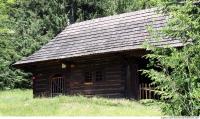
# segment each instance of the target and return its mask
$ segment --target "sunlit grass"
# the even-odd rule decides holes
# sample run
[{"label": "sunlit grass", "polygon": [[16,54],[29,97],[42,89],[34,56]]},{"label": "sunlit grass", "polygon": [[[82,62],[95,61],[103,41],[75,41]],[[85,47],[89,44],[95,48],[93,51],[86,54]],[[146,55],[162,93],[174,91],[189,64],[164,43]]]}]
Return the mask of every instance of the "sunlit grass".
[{"label": "sunlit grass", "polygon": [[88,98],[81,96],[61,96],[53,98],[33,98],[31,90],[11,90],[9,91],[1,91],[0,94],[0,115],[13,116],[30,116],[34,115],[43,116],[77,116],[152,116],[161,115],[161,113],[158,105],[153,104],[155,105],[146,106],[139,103],[138,102],[125,99],[110,99],[94,97],[92,98]]}]

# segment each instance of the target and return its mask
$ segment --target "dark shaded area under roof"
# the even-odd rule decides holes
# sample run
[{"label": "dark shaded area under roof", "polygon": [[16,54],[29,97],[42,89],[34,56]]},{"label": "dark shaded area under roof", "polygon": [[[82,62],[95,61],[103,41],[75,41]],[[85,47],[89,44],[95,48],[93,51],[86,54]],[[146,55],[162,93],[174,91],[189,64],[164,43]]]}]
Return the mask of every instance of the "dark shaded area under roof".
[{"label": "dark shaded area under roof", "polygon": [[157,40],[149,39],[149,34],[147,30],[147,26],[151,26],[156,29],[162,28],[165,24],[167,18],[163,15],[158,13],[154,7],[153,9],[149,9],[143,10],[111,16],[95,19],[73,24],[68,26],[64,30],[48,43],[41,48],[41,49],[30,56],[24,58],[20,61],[16,62],[14,65],[28,64],[31,63],[52,60],[61,59],[65,59],[75,57],[85,56],[113,52],[124,51],[138,49],[143,49],[142,43],[147,39],[149,43],[159,46],[166,45],[170,45],[176,47],[181,46],[180,41],[176,40],[168,39],[164,39],[158,42]]}]

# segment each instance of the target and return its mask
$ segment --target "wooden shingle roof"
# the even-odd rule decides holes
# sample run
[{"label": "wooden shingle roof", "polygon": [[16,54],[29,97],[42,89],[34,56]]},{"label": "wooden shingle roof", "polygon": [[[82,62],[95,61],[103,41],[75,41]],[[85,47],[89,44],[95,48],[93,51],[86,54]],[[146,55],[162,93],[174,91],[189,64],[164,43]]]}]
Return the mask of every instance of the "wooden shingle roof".
[{"label": "wooden shingle roof", "polygon": [[[95,19],[73,24],[66,27],[64,30],[48,43],[41,48],[41,49],[30,56],[25,58],[18,62],[14,65],[24,64],[43,61],[59,59],[63,59],[82,56],[97,54],[127,50],[141,49],[143,48],[142,43],[148,38],[149,34],[147,30],[147,26],[152,26],[157,29],[163,27],[166,21],[166,16],[157,13],[155,8],[143,10],[117,15]],[[164,39],[159,42],[152,39],[148,41],[156,45],[160,45],[169,44],[173,46],[179,46],[181,45],[179,41],[170,39]]]}]

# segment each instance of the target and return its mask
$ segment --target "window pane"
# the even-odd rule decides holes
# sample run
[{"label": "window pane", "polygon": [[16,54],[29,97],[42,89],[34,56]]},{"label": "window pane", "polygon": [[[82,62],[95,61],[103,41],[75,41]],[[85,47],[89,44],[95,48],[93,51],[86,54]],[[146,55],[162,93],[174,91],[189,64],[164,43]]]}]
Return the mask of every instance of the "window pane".
[{"label": "window pane", "polygon": [[92,82],[92,73],[90,72],[85,72],[85,82]]},{"label": "window pane", "polygon": [[100,81],[104,78],[103,77],[102,71],[96,71],[96,81]]}]

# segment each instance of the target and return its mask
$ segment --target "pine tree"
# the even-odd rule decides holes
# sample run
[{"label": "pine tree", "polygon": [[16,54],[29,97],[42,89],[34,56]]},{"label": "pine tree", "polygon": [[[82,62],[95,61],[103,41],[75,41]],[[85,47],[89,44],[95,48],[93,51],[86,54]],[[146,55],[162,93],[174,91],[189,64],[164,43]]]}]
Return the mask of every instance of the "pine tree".
[{"label": "pine tree", "polygon": [[156,84],[157,93],[161,96],[161,100],[163,103],[162,111],[167,115],[180,116],[190,116],[194,115],[198,116],[200,113],[200,80],[200,19],[200,8],[198,4],[194,4],[191,0],[187,0],[186,2],[178,2],[171,0],[167,0],[161,4],[162,8],[161,8],[170,18],[168,22],[166,27],[159,32],[152,31],[152,38],[157,38],[161,39],[165,37],[176,39],[180,40],[182,44],[182,48],[176,48],[169,46],[162,48],[154,47],[156,46],[147,45],[152,52],[152,53],[147,55],[147,57],[150,61],[149,66],[150,70],[144,70],[144,74],[145,74],[153,80],[153,84]]}]

